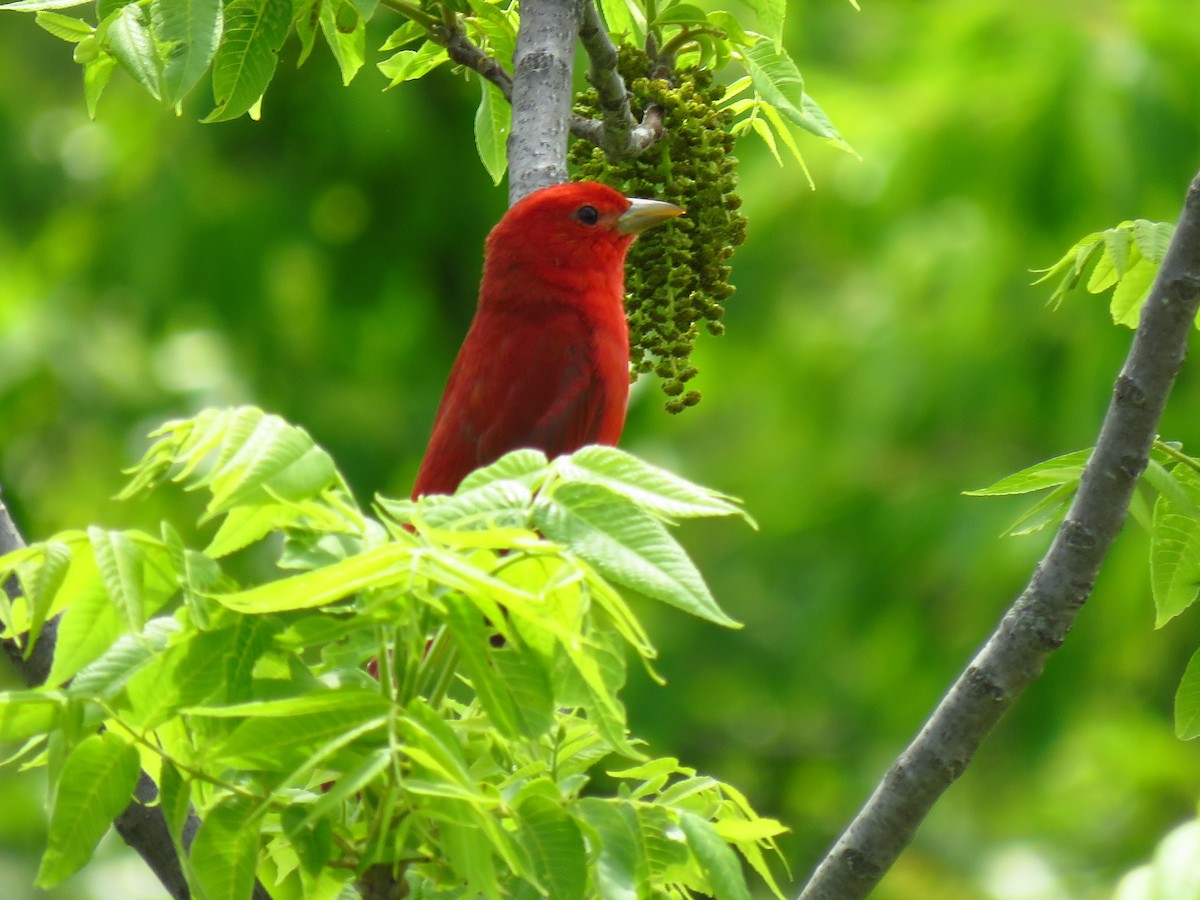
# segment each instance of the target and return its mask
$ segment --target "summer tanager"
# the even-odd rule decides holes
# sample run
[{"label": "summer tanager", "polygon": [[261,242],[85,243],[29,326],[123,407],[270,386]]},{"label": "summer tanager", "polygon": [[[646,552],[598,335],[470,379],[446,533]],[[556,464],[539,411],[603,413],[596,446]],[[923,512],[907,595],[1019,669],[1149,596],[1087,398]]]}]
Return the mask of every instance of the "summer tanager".
[{"label": "summer tanager", "polygon": [[530,194],[510,208],[487,238],[479,303],[472,323],[452,368],[434,424],[432,436],[413,490],[413,496],[454,492],[467,474],[517,448],[535,448],[552,458],[591,443],[617,444],[624,424],[629,384],[629,347],[624,305],[624,266],[626,251],[639,232],[682,213],[677,206],[659,201],[628,198],[599,183],[582,182],[548,187]]}]

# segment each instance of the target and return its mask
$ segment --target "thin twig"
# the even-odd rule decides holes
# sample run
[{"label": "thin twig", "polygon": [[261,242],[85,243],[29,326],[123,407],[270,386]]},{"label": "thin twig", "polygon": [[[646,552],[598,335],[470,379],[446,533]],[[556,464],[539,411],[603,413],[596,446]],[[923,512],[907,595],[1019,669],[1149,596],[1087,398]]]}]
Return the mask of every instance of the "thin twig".
[{"label": "thin twig", "polygon": [[1146,466],[1163,408],[1186,351],[1186,342],[1200,303],[1200,177],[1191,183],[1180,220],[1146,304],[1092,455],[1071,508],[1030,581],[981,650],[951,688],[909,747],[899,756],[863,808],[816,869],[799,900],[853,900],[867,896],[907,846],[934,803],[969,764],[981,742],[1021,692],[1039,676],[1049,655],[1061,645],[1075,618],[1089,596],[1099,568],[1123,522],[1138,478]]}]

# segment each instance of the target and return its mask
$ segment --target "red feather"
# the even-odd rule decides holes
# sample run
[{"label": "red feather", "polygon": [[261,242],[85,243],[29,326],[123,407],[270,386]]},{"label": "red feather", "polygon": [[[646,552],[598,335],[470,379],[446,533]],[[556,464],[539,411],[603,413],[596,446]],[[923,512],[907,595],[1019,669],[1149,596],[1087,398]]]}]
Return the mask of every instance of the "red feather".
[{"label": "red feather", "polygon": [[616,444],[623,428],[629,387],[629,347],[623,300],[625,255],[635,231],[678,213],[660,203],[653,214],[635,226],[628,221],[632,202],[613,189],[590,182],[555,186],[535,192],[513,206],[489,234],[477,312],[455,362],[435,420],[432,436],[412,494],[452,493],[468,473],[518,448],[536,448],[552,458],[591,443]]}]

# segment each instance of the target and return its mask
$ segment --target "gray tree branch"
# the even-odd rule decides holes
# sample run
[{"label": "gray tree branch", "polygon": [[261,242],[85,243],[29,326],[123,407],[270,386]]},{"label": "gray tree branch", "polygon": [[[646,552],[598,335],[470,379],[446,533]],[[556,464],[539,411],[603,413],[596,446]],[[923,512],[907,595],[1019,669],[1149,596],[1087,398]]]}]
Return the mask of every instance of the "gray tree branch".
[{"label": "gray tree branch", "polygon": [[[114,822],[114,827],[126,843],[140,855],[174,900],[189,900],[190,892],[161,809],[152,803],[157,799],[157,787],[153,779],[144,770],[140,775],[132,800]],[[16,641],[0,639],[4,652],[26,685],[31,688],[44,683],[49,674],[55,647],[58,621],[56,617],[45,624],[28,659]],[[22,548],[25,542],[2,499],[0,499],[0,556]],[[182,835],[185,847],[189,847],[201,821],[190,810]],[[3,588],[11,601],[21,595],[19,585],[14,575],[4,583]],[[269,900],[269,895],[260,883],[255,882],[255,900]]]},{"label": "gray tree branch", "polygon": [[1076,498],[1030,581],[981,650],[956,681],[914,740],[893,764],[868,801],[817,868],[800,895],[800,900],[853,900],[867,896],[907,846],[934,803],[969,764],[981,742],[1023,690],[1039,676],[1049,655],[1061,645],[1089,594],[1100,567],[1125,518],[1136,481],[1144,469],[1169,392],[1185,356],[1187,339],[1200,304],[1200,177],[1190,185],[1176,231],[1146,303],[1127,359],[1119,377],[1093,453],[1083,475]]},{"label": "gray tree branch", "polygon": [[566,162],[567,137],[572,98],[572,75],[577,37],[581,20],[581,0],[524,0],[514,57],[514,73],[512,97],[512,125],[507,145],[509,165],[509,200],[511,204],[537,189],[566,181],[568,177]]}]

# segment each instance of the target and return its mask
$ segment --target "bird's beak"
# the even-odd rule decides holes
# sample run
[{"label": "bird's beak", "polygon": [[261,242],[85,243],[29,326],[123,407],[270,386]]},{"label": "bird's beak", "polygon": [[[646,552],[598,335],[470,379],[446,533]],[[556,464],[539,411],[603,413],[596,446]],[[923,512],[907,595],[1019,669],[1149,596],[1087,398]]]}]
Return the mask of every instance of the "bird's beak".
[{"label": "bird's beak", "polygon": [[664,201],[630,198],[630,208],[617,219],[617,230],[623,234],[636,234],[683,214],[684,210],[673,204]]}]

